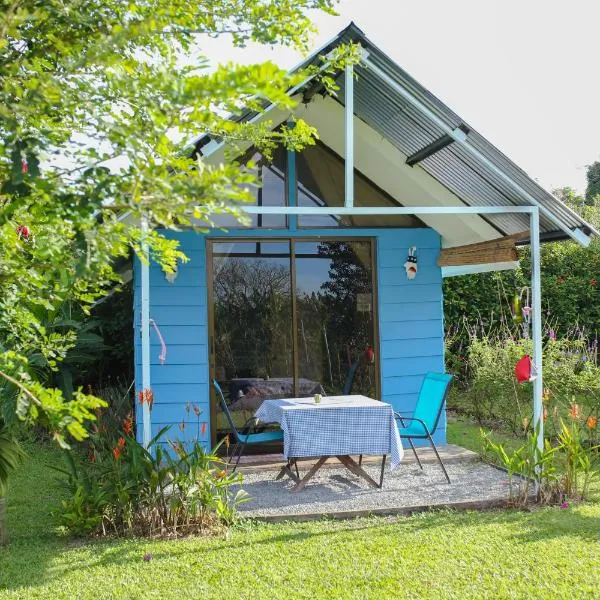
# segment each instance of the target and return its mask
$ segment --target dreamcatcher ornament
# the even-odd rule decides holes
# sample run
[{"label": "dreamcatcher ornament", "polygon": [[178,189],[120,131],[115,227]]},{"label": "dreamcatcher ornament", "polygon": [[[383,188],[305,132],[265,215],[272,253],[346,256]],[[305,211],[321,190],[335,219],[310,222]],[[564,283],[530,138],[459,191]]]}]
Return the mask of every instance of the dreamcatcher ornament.
[{"label": "dreamcatcher ornament", "polygon": [[529,337],[532,309],[530,305],[530,288],[524,286],[519,293],[515,293],[511,307],[512,317],[514,323],[521,326],[523,338],[528,339]]}]

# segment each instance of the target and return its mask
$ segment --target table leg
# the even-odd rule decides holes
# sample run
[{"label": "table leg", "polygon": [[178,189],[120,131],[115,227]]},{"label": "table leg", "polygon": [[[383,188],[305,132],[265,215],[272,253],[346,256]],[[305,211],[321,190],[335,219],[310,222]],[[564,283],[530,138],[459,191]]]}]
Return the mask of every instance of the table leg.
[{"label": "table leg", "polygon": [[[366,480],[371,486],[376,488],[380,488],[383,482],[383,471],[384,465],[382,467],[382,472],[380,481],[380,485],[372,479],[366,472],[351,456],[345,455],[339,455],[335,457],[349,470],[356,475]],[[384,459],[384,463],[385,465],[385,457]]]},{"label": "table leg", "polygon": [[316,473],[322,466],[326,462],[329,457],[325,456],[318,459],[318,460],[303,478],[297,482],[296,487],[295,485],[291,492],[297,492],[302,491],[308,482]]},{"label": "table leg", "polygon": [[[300,483],[300,478],[297,473],[298,472],[294,473],[291,468],[295,461],[289,459],[286,464],[282,468],[276,478],[276,481],[282,479],[284,475],[288,475],[295,483]],[[296,466],[296,472],[297,470],[297,464]]]}]

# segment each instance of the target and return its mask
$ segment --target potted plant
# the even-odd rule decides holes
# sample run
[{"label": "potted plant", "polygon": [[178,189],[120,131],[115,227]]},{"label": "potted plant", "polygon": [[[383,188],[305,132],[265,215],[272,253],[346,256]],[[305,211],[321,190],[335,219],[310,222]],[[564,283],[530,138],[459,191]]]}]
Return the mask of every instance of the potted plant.
[{"label": "potted plant", "polygon": [[9,430],[4,421],[0,420],[0,545],[7,543],[5,497],[9,475],[17,468],[24,454],[20,446]]}]

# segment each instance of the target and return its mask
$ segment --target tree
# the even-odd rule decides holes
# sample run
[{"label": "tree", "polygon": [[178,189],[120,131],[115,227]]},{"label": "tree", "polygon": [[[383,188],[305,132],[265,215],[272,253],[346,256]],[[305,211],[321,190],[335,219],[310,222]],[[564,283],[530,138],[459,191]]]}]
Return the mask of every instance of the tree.
[{"label": "tree", "polygon": [[600,161],[596,161],[587,167],[586,175],[587,179],[587,185],[585,195],[586,203],[592,205],[599,195],[600,197]]},{"label": "tree", "polygon": [[[28,423],[39,422],[51,429],[57,441],[67,446],[69,438],[85,438],[85,424],[103,402],[77,389],[68,403],[59,390],[47,386],[47,373],[56,369],[74,343],[74,331],[43,325],[54,322],[66,301],[78,304],[84,311],[120,280],[112,267],[114,260],[135,251],[140,255],[143,241],[149,243],[149,255],[168,271],[185,258],[175,243],[162,237],[156,229],[191,226],[194,220],[209,222],[216,211],[240,216],[240,204],[251,199],[255,176],[235,163],[235,150],[252,144],[267,154],[277,143],[294,149],[313,142],[317,132],[300,120],[271,132],[270,123],[240,123],[226,115],[240,116],[243,107],[260,112],[267,100],[293,113],[295,102],[285,93],[291,86],[317,73],[317,67],[290,76],[271,63],[252,65],[224,65],[211,70],[201,52],[205,36],[229,35],[239,47],[251,41],[306,49],[313,28],[307,15],[311,9],[331,11],[336,0],[217,0],[192,4],[182,0],[144,0],[130,4],[114,0],[0,0],[0,373],[5,389],[0,408],[7,410],[6,396],[14,395],[17,414]],[[235,146],[223,165],[207,166],[193,146],[182,151],[182,142],[203,133]],[[330,74],[358,56],[354,48],[341,49],[319,76],[331,87]],[[143,217],[153,226],[144,239],[139,223]]]}]

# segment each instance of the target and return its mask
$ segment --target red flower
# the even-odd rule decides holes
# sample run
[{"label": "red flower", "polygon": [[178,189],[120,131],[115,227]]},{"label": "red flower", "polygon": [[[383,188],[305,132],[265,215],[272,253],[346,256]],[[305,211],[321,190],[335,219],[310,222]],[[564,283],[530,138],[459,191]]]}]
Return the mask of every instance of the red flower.
[{"label": "red flower", "polygon": [[126,442],[125,438],[121,437],[120,437],[117,443],[117,447],[120,449],[122,449],[125,447],[126,443]]},{"label": "red flower", "polygon": [[590,285],[594,287],[597,285],[597,280],[594,278],[590,280]]},{"label": "red flower", "polygon": [[204,435],[206,431],[206,422],[202,422],[204,423],[201,423],[200,428],[201,434]]},{"label": "red flower", "polygon": [[29,168],[28,163],[26,158],[22,158],[21,161],[21,172],[24,174],[28,173]]},{"label": "red flower", "polygon": [[598,423],[598,418],[594,416],[589,416],[586,421],[586,425],[588,429],[592,430],[596,428]]},{"label": "red flower", "polygon": [[19,238],[24,238],[22,239],[28,240],[31,234],[30,229],[25,225],[19,225],[16,230],[16,232]]},{"label": "red flower", "polygon": [[202,411],[201,410],[198,406],[194,404],[192,408],[193,408],[193,411],[197,417],[199,417]]},{"label": "red flower", "polygon": [[152,410],[154,399],[153,392],[149,387],[138,392],[138,399],[141,404],[148,403],[150,410]]},{"label": "red flower", "polygon": [[116,446],[116,447],[112,449],[112,453],[115,460],[117,460],[120,458],[121,452],[121,448],[118,446]]}]

